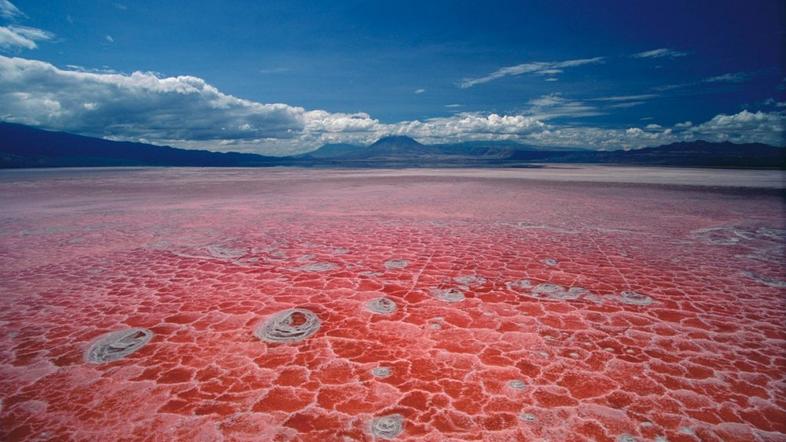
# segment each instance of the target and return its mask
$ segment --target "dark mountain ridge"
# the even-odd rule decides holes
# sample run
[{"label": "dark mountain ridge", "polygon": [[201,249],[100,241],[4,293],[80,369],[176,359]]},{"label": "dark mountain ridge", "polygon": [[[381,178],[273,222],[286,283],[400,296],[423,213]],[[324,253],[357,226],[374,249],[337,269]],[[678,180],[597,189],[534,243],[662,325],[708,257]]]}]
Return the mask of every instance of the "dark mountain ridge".
[{"label": "dark mountain ridge", "polygon": [[249,166],[265,166],[274,164],[276,158],[253,154],[239,153],[221,153],[202,150],[192,150],[146,144],[142,143],[113,141],[60,132],[47,131],[13,123],[0,123],[0,168],[43,167],[89,167],[112,166],[202,166],[206,167]]},{"label": "dark mountain ridge", "polygon": [[324,167],[529,167],[541,163],[575,163],[598,164],[655,165],[661,166],[786,169],[786,148],[757,144],[712,143],[704,141],[684,142],[633,150],[600,151],[570,148],[544,148],[506,141],[477,142],[425,145],[407,136],[385,136],[369,146],[346,144],[328,144],[308,153],[287,157],[275,157],[244,153],[221,153],[202,150],[192,150],[138,143],[113,141],[59,132],[52,132],[12,123],[0,123],[0,168],[134,166],[251,167],[281,166]]}]

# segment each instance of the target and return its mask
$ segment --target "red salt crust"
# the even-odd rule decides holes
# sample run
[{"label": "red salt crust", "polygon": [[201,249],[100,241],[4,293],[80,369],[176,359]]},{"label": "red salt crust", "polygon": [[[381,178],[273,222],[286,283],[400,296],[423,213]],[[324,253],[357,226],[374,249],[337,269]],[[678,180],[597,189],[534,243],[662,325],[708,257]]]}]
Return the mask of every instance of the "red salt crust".
[{"label": "red salt crust", "polygon": [[[786,340],[782,256],[784,240],[781,197],[761,191],[557,182],[469,177],[395,176],[375,177],[323,171],[228,171],[142,170],[132,171],[19,174],[0,181],[0,440],[370,440],[372,418],[398,414],[405,420],[398,440],[631,440],[786,441]],[[312,310],[321,321],[319,332],[300,343],[268,344],[254,337],[253,330],[273,313],[295,307]],[[156,333],[149,343],[124,359],[104,364],[85,364],[83,354],[91,342],[105,332],[139,326]],[[543,283],[587,289],[590,293],[572,299],[530,294]],[[383,295],[398,305],[388,316],[368,311],[366,303]],[[432,289],[462,291],[465,300],[451,303],[435,298]],[[624,303],[619,295],[628,290],[650,298],[652,303]],[[405,268],[386,268],[386,260],[407,260]],[[390,376],[373,376],[373,368],[388,367]]]}]

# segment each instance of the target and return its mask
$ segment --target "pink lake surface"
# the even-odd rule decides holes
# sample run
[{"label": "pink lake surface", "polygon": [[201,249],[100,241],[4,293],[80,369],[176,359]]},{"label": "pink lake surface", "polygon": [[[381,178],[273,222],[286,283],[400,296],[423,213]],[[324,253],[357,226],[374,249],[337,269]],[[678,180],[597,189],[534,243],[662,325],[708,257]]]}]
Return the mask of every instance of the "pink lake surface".
[{"label": "pink lake surface", "polygon": [[[488,441],[786,441],[786,272],[783,265],[785,237],[782,172],[574,167],[512,170],[85,169],[0,172],[0,440],[132,440],[363,441],[367,440]],[[84,355],[103,334],[130,328],[149,329],[153,338],[135,352],[114,361],[93,364]],[[289,308],[307,309],[319,324],[301,341],[278,343],[257,338],[255,330]],[[304,317],[296,313],[290,326],[301,327]]]}]

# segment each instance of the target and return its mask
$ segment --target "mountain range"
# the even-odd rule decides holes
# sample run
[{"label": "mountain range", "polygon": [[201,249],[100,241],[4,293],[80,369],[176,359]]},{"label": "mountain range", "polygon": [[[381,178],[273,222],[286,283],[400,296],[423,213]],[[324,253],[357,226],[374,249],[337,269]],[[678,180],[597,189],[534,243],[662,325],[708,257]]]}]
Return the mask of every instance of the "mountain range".
[{"label": "mountain range", "polygon": [[258,167],[279,166],[324,167],[532,167],[542,163],[577,163],[739,168],[786,169],[786,148],[757,144],[714,143],[703,141],[681,142],[668,145],[631,150],[599,151],[586,149],[541,147],[506,141],[478,141],[458,143],[424,145],[407,136],[387,136],[368,146],[346,144],[326,144],[311,152],[287,157],[276,157],[245,153],[221,153],[204,150],[183,149],[141,143],[114,141],[59,132],[52,132],[18,124],[0,123],[0,168],[67,167],[136,166]]}]

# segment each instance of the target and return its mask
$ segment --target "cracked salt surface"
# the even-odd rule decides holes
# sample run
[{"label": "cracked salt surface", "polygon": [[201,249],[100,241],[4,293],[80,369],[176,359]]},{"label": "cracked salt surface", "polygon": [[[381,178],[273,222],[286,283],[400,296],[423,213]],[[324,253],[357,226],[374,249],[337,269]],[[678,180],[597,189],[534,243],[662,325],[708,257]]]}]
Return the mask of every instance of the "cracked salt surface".
[{"label": "cracked salt surface", "polygon": [[[517,175],[550,171],[364,171],[259,170],[207,171],[142,169],[131,171],[81,171],[17,172],[0,179],[0,430],[0,440],[144,440],[160,436],[168,440],[381,440],[510,440],[711,440],[715,441],[786,440],[783,344],[786,340],[782,256],[784,237],[781,197],[770,191],[593,184],[516,179]],[[88,362],[88,347],[101,339],[100,332],[144,328],[154,335],[133,353],[106,363]],[[105,349],[99,360],[115,358],[148,338],[134,332]],[[303,265],[332,263],[331,270],[306,271]],[[375,436],[372,421],[389,415],[401,418],[379,422]],[[72,201],[102,210],[76,210]],[[407,260],[393,270],[381,262]],[[100,185],[106,192],[86,193],[85,189]],[[544,265],[546,256],[559,262],[556,266]]]},{"label": "cracked salt surface", "polygon": [[407,267],[409,265],[409,261],[404,259],[393,259],[385,262],[384,265],[386,269],[391,270],[403,269]]},{"label": "cracked salt surface", "polygon": [[768,286],[778,288],[786,288],[786,281],[771,277],[758,274],[753,272],[746,271],[742,273],[748,277],[756,281]]},{"label": "cracked salt surface", "polygon": [[572,287],[569,289],[559,285],[550,283],[543,283],[534,287],[531,292],[531,296],[538,298],[546,298],[554,300],[575,300],[592,294],[587,290],[580,287]]},{"label": "cracked salt surface", "polygon": [[331,271],[337,269],[338,267],[335,263],[322,262],[318,262],[316,263],[310,263],[296,268],[296,270],[307,272],[322,272]]},{"label": "cracked salt surface", "polygon": [[458,284],[466,287],[477,286],[482,285],[486,283],[486,279],[484,277],[475,275],[464,275],[462,276],[454,277],[453,280]]}]

